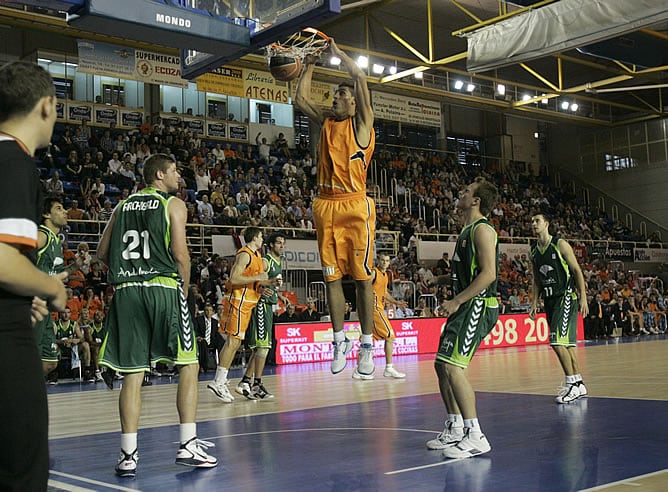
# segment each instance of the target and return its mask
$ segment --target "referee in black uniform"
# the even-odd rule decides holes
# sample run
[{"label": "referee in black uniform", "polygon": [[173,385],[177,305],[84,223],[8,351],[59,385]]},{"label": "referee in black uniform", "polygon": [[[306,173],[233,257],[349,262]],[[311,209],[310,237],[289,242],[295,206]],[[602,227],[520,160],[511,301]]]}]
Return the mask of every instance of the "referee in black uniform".
[{"label": "referee in black uniform", "polygon": [[49,466],[48,445],[48,414],[46,394],[40,359],[33,331],[33,322],[48,315],[47,303],[50,310],[59,311],[65,308],[66,294],[61,277],[52,277],[34,267],[34,252],[37,245],[37,226],[40,222],[41,204],[40,184],[33,157],[35,150],[49,145],[56,117],[56,96],[52,77],[35,63],[11,62],[0,67],[0,198],[0,314],[0,426],[0,491],[44,491],[47,487]]}]

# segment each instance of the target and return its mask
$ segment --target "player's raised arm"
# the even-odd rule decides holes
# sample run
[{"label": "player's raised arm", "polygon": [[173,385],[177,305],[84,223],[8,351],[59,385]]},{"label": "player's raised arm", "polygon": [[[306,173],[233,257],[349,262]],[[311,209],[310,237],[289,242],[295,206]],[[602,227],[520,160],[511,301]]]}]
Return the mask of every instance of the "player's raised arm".
[{"label": "player's raised arm", "polygon": [[304,65],[301,75],[299,79],[296,92],[295,103],[298,109],[308,116],[314,123],[321,125],[324,121],[325,116],[323,111],[315,102],[311,96],[311,86],[312,78],[317,58],[309,55],[305,57],[303,61]]}]

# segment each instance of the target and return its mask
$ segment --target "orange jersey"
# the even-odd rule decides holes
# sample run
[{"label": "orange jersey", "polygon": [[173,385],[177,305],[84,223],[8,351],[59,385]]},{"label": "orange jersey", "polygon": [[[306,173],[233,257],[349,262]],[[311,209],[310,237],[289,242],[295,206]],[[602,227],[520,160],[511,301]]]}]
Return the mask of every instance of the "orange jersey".
[{"label": "orange jersey", "polygon": [[389,277],[388,272],[382,272],[378,267],[373,267],[376,273],[376,277],[372,285],[374,293],[375,302],[375,306],[384,309],[385,305],[385,298],[389,281]]},{"label": "orange jersey", "polygon": [[357,143],[352,117],[337,122],[334,118],[329,117],[324,121],[320,136],[319,150],[317,166],[317,178],[320,195],[334,195],[346,193],[357,193],[366,191],[367,170],[371,161],[375,146],[375,131],[371,128],[369,144],[365,149]]},{"label": "orange jersey", "polygon": [[[242,303],[256,304],[260,296],[256,288],[255,282],[251,284],[241,285],[229,285],[230,292],[229,299]],[[242,275],[245,277],[250,277],[259,275],[264,270],[261,253],[260,251],[253,251],[245,245],[236,252],[237,256],[242,252],[247,252],[250,256],[251,260],[246,266]]]}]

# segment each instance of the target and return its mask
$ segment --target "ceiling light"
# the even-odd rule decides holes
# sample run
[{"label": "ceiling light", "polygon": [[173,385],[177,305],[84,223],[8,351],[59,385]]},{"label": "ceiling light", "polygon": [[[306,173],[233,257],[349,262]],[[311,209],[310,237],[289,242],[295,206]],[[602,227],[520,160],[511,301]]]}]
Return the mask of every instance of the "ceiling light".
[{"label": "ceiling light", "polygon": [[543,105],[547,105],[548,104],[548,100],[547,98],[543,98],[542,100],[541,98],[541,102]]},{"label": "ceiling light", "polygon": [[457,90],[461,90],[464,84],[464,82],[460,80],[457,80],[454,85],[454,88]]},{"label": "ceiling light", "polygon": [[531,96],[527,94],[524,94],[522,97],[522,101],[527,101],[531,99]]},{"label": "ceiling light", "polygon": [[579,107],[577,103],[572,103],[570,106],[571,111],[575,112],[576,110],[577,112],[578,107]]},{"label": "ceiling light", "polygon": [[501,95],[505,95],[506,91],[506,88],[504,84],[497,84],[497,88],[496,89],[498,94]]},{"label": "ceiling light", "polygon": [[375,62],[372,67],[372,70],[374,74],[378,74],[378,75],[382,74],[384,70],[384,66],[379,64],[375,64]]},{"label": "ceiling light", "polygon": [[368,68],[368,65],[369,61],[367,57],[362,55],[360,55],[357,60],[357,63],[358,67],[363,69]]},{"label": "ceiling light", "polygon": [[341,60],[340,58],[336,56],[332,56],[329,61],[330,64],[334,66],[338,66],[341,64]]},{"label": "ceiling light", "polygon": [[466,90],[469,92],[473,92],[475,89],[475,84],[471,83],[470,82],[467,86]]},{"label": "ceiling light", "polygon": [[397,66],[395,65],[391,65],[388,70],[390,74],[394,75],[395,74],[397,73]]},{"label": "ceiling light", "polygon": [[423,79],[423,73],[421,72],[416,72],[414,75],[415,78],[420,80]]},{"label": "ceiling light", "polygon": [[539,132],[534,132],[534,138],[537,139],[541,136],[540,135]]},{"label": "ceiling light", "polygon": [[567,110],[569,108],[570,104],[568,101],[564,101],[561,103],[561,107],[563,110]]}]

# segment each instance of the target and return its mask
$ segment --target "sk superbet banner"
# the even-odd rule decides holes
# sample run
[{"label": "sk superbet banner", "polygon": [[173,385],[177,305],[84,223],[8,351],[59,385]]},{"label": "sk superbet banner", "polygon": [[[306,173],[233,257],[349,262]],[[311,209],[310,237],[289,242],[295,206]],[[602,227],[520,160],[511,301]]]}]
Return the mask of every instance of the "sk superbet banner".
[{"label": "sk superbet banner", "polygon": [[[332,334],[331,323],[304,323],[291,324],[275,324],[275,336],[277,341],[276,354],[276,363],[283,364],[310,362],[324,362],[332,360]],[[539,314],[532,320],[526,313],[516,315],[501,315],[496,325],[482,342],[479,349],[546,344],[549,343],[549,328],[544,314]],[[396,334],[393,355],[423,354],[436,353],[441,333],[447,318],[408,318],[390,320]],[[359,346],[360,326],[358,321],[344,323],[344,329],[347,337],[355,342],[353,350],[348,354],[347,359],[356,359]],[[374,342],[374,357],[384,357],[384,340]],[[578,341],[584,339],[583,320],[579,315],[577,334]]]}]

